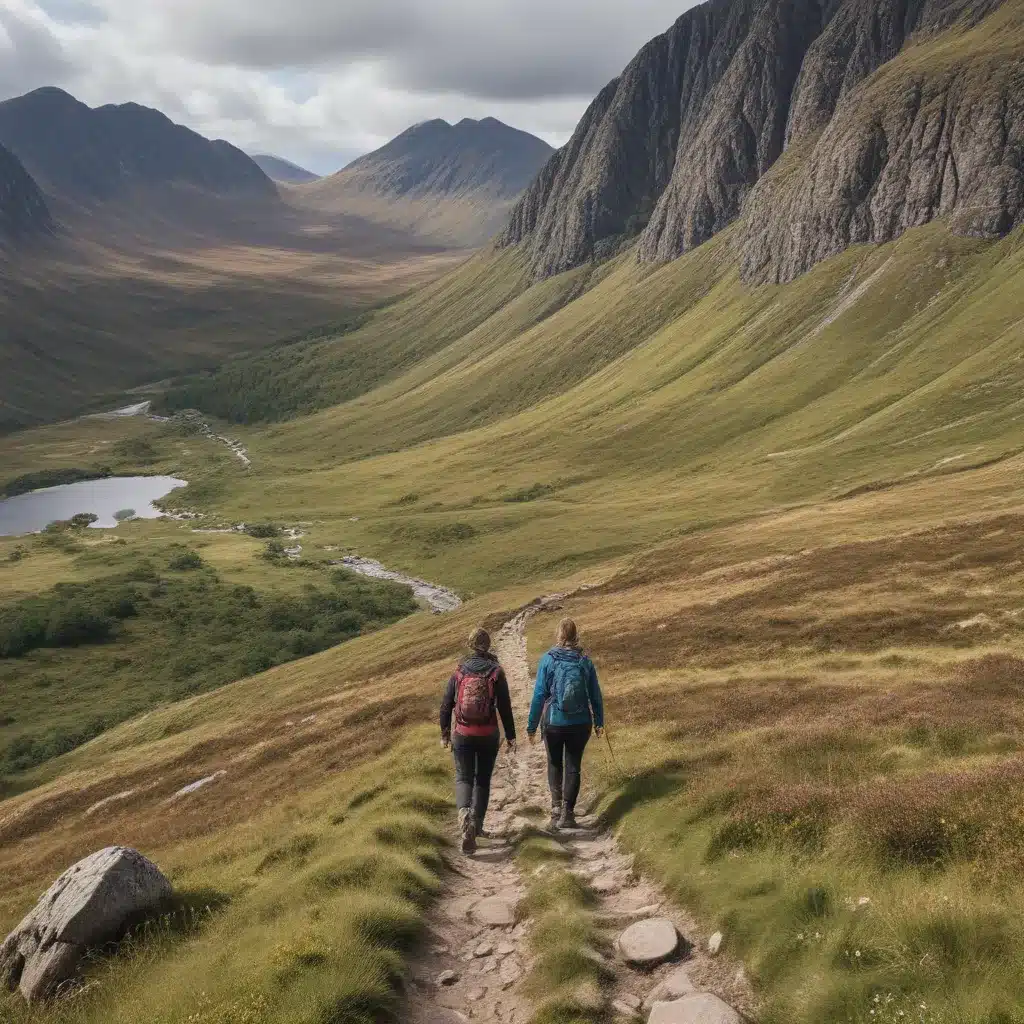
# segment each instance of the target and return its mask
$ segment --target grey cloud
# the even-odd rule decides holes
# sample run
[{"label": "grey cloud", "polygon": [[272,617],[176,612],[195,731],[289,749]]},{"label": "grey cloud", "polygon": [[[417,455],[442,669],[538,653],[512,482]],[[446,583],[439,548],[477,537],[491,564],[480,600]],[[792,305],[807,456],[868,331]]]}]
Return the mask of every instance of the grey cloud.
[{"label": "grey cloud", "polygon": [[[47,27],[31,17],[20,16],[13,11],[0,6],[0,98],[26,92],[44,85],[63,84],[73,73],[74,67],[60,43]],[[9,52],[4,53],[8,48],[3,45],[5,35],[9,46]]]},{"label": "grey cloud", "polygon": [[38,0],[38,7],[55,21],[80,25],[95,25],[102,24],[106,19],[106,13],[91,0]]},{"label": "grey cloud", "polygon": [[[453,91],[488,99],[534,99],[592,94],[615,75],[647,39],[665,29],[693,0],[633,0],[627,14],[620,0],[480,0],[471,4],[461,0],[301,0],[222,0],[216,3],[187,0],[147,0],[153,26],[198,59],[262,69],[291,65],[340,67],[351,61],[377,61],[392,84],[418,90]],[[128,3],[136,0],[107,0],[111,3]]]}]

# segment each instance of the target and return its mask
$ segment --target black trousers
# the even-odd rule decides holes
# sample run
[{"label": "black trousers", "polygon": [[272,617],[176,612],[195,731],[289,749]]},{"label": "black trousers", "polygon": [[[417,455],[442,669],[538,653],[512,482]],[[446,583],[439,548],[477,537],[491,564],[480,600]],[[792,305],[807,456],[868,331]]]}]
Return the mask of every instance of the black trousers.
[{"label": "black trousers", "polygon": [[543,733],[548,756],[548,780],[553,805],[564,805],[567,811],[573,811],[580,791],[583,754],[590,737],[592,728],[590,723],[583,725],[553,727],[549,725]]},{"label": "black trousers", "polygon": [[458,809],[471,808],[478,827],[482,828],[489,801],[491,780],[500,745],[498,735],[479,737],[463,736],[457,733],[452,738],[452,746],[456,769],[456,801]]}]

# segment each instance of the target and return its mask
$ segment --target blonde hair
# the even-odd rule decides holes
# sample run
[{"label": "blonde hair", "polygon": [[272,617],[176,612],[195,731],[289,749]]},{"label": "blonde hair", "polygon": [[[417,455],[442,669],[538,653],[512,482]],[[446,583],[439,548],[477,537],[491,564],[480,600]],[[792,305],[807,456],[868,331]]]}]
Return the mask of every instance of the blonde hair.
[{"label": "blonde hair", "polygon": [[559,624],[556,636],[557,646],[574,649],[579,647],[578,629],[576,623],[570,618],[563,618]]},{"label": "blonde hair", "polygon": [[471,649],[479,653],[486,653],[490,650],[491,642],[490,634],[482,627],[478,627],[471,632],[469,639],[469,645]]}]

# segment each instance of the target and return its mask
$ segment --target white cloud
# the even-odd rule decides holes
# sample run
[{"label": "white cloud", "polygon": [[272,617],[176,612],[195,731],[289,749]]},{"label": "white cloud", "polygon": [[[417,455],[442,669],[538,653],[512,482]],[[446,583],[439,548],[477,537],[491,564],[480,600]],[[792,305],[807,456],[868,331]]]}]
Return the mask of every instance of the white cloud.
[{"label": "white cloud", "polygon": [[320,171],[330,171],[357,154],[376,147],[412,123],[426,119],[494,116],[559,144],[567,138],[589,100],[606,81],[615,76],[646,40],[666,28],[693,0],[633,0],[628,7],[613,0],[0,0],[0,99],[46,84],[59,84],[90,104],[133,101],[153,106],[206,135],[226,138],[248,150],[275,152]]}]

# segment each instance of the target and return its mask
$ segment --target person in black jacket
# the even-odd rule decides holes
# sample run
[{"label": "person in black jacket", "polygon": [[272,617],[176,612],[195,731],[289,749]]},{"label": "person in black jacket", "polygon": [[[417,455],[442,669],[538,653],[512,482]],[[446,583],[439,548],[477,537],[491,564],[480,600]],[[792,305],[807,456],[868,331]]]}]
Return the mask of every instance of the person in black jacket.
[{"label": "person in black jacket", "polygon": [[[489,801],[491,777],[500,747],[499,714],[508,750],[515,751],[516,735],[507,678],[496,657],[490,650],[491,638],[485,629],[477,628],[470,636],[471,654],[461,662],[448,682],[440,709],[440,725],[442,745],[453,749],[456,771],[456,795],[463,852],[470,853],[476,849],[476,837],[481,834]],[[455,718],[454,735],[452,728],[453,713]]]}]

